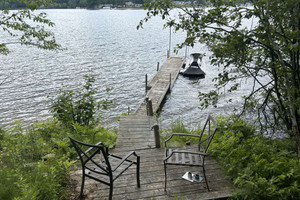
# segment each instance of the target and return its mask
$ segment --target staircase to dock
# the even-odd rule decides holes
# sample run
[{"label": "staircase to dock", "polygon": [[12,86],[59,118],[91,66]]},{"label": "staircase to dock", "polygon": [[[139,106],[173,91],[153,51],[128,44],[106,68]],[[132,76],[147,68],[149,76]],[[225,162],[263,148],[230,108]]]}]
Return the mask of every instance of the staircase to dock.
[{"label": "staircase to dock", "polygon": [[[157,73],[149,83],[146,83],[148,91],[145,97],[132,115],[124,116],[121,117],[119,123],[119,129],[116,148],[121,148],[136,147],[133,149],[151,148],[155,147],[155,139],[152,127],[155,124],[156,120],[154,116],[161,108],[166,97],[166,96],[173,86],[179,74],[179,71],[183,63],[183,59],[178,57],[171,57],[167,59],[167,60],[158,71]],[[149,108],[149,101],[151,101],[151,108]],[[149,114],[150,111],[153,114]]]}]

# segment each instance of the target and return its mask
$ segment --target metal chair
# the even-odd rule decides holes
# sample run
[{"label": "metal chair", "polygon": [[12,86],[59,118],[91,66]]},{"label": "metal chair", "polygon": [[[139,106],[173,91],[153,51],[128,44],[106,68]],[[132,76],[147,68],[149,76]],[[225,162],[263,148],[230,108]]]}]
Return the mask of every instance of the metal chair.
[{"label": "metal chair", "polygon": [[[84,190],[85,177],[87,177],[109,186],[110,186],[109,195],[109,199],[111,200],[113,195],[113,184],[116,179],[131,166],[134,164],[136,165],[136,175],[137,187],[140,187],[140,179],[139,175],[140,167],[140,157],[133,151],[129,152],[125,157],[121,157],[108,153],[108,147],[106,147],[100,142],[94,145],[92,144],[87,144],[77,140],[69,136],[69,137],[79,156],[81,162],[82,168],[82,182],[81,186],[80,197],[83,197],[83,188]],[[128,158],[132,155],[136,157],[136,161],[133,161]]]},{"label": "metal chair", "polygon": [[[208,154],[208,149],[211,142],[215,134],[217,129],[217,125],[214,119],[209,115],[202,130],[200,135],[196,135],[181,133],[174,133],[164,142],[165,144],[165,156],[163,161],[164,165],[165,179],[165,186],[164,190],[166,191],[167,183],[167,165],[171,165],[192,166],[197,166],[202,167],[204,177],[206,184],[207,190],[210,191],[208,184],[208,183],[205,172],[205,159]],[[174,136],[178,136],[193,137],[199,138],[198,147],[198,148],[192,151],[187,150],[183,149],[183,150],[168,148],[167,146],[167,142],[169,142]]]}]

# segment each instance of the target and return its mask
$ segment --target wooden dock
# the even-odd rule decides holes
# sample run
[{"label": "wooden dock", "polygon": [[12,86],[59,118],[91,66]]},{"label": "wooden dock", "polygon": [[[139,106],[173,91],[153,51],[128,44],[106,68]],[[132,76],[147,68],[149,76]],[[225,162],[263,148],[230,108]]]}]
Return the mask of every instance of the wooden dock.
[{"label": "wooden dock", "polygon": [[[155,116],[149,116],[149,114],[158,112],[162,105],[164,99],[173,86],[178,76],[182,62],[182,58],[169,58],[160,69],[157,74],[147,85],[148,92],[145,98],[140,105],[132,115],[122,116],[119,122],[119,129],[116,148],[112,150],[114,154],[122,156],[128,152],[134,150],[141,158],[141,167],[140,171],[141,181],[141,187],[137,189],[135,179],[135,171],[134,167],[123,174],[114,184],[114,192],[113,199],[119,200],[128,199],[147,199],[151,200],[160,199],[224,199],[232,196],[233,190],[229,180],[225,177],[216,161],[212,158],[208,157],[206,172],[211,190],[213,191],[207,192],[204,182],[200,183],[192,183],[182,179],[182,175],[187,171],[195,173],[202,174],[202,170],[194,167],[168,167],[168,181],[167,192],[164,192],[163,148],[157,148],[157,140],[155,140],[155,135],[157,136],[158,130],[154,131],[153,126],[156,122]],[[85,186],[86,199],[108,199],[108,187],[92,180],[87,180]],[[78,183],[76,191],[79,193],[80,188],[81,170],[79,169],[73,172],[72,178]],[[149,101],[151,101],[152,106],[152,111],[149,111]]]},{"label": "wooden dock", "polygon": [[134,113],[136,114],[134,115],[147,115],[146,110],[146,103],[148,103],[144,100],[147,98],[152,101],[153,113],[157,113],[161,107],[165,98],[167,94],[174,85],[177,78],[179,74],[179,71],[183,63],[183,59],[178,57],[172,57],[167,59],[167,60],[163,65],[158,71],[157,73],[150,82],[146,84],[146,88],[149,90],[147,93],[145,98],[141,103]]}]

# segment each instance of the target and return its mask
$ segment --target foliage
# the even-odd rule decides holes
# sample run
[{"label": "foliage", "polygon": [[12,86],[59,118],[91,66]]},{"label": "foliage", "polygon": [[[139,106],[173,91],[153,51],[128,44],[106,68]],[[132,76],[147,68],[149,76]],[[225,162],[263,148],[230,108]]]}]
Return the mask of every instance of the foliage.
[{"label": "foliage", "polygon": [[99,1],[97,0],[87,0],[87,8],[90,9],[94,9],[97,5]]},{"label": "foliage", "polygon": [[[171,127],[167,129],[163,130],[162,136],[162,142],[164,141],[171,136],[172,133],[183,133],[196,135],[200,135],[201,131],[201,127],[200,126],[195,129],[189,130],[186,128],[186,124],[185,126],[181,117],[180,117],[175,120],[171,122]],[[183,136],[174,136],[170,142],[171,144],[169,145],[174,146],[180,146],[188,144],[198,144],[199,140],[199,139],[193,137]]]},{"label": "foliage", "polygon": [[[22,129],[22,124],[16,122],[15,126],[7,130],[0,129],[0,199],[34,199],[38,200],[51,199],[59,200],[68,199],[70,195],[70,166],[74,164],[77,155],[68,137],[71,136],[81,141],[92,144],[96,143],[100,141],[110,148],[113,148],[116,142],[116,133],[104,128],[99,123],[96,127],[95,124],[100,121],[96,116],[95,110],[96,106],[108,109],[112,102],[105,99],[97,105],[93,95],[95,91],[92,84],[95,80],[93,76],[85,76],[86,82],[79,91],[65,92],[62,94],[72,94],[71,98],[60,97],[53,104],[57,103],[59,112],[54,112],[54,119],[46,121],[34,123],[26,129]],[[69,114],[69,107],[72,107],[71,113],[76,115]]]},{"label": "foliage", "polygon": [[[263,131],[267,131],[271,130],[275,131],[279,128],[287,128],[297,142],[298,149],[300,157],[300,69],[299,61],[300,53],[299,41],[300,37],[299,23],[300,17],[300,4],[299,0],[259,0],[251,1],[250,5],[240,4],[244,1],[230,0],[231,1],[220,0],[214,0],[206,1],[209,7],[199,7],[195,5],[191,8],[177,8],[181,13],[174,17],[171,11],[177,7],[172,4],[172,0],[155,0],[148,3],[146,6],[148,10],[147,15],[140,23],[138,29],[153,16],[160,16],[167,21],[165,27],[173,27],[176,31],[183,30],[187,32],[187,39],[177,47],[181,48],[186,45],[194,46],[195,43],[205,43],[212,53],[211,60],[211,64],[220,68],[220,72],[215,79],[215,89],[207,93],[199,93],[200,99],[204,108],[210,105],[217,106],[221,88],[226,88],[228,92],[236,91],[242,83],[246,82],[241,79],[247,79],[247,84],[251,83],[254,87],[244,97],[244,105],[240,113],[241,114],[247,111],[255,111],[257,115],[257,121]],[[245,27],[245,23],[251,24]]]},{"label": "foliage", "polygon": [[18,180],[18,178],[14,171],[14,170],[7,168],[9,167],[3,166],[5,167],[0,168],[0,178],[1,176],[0,183],[0,198],[3,199],[8,199],[6,200],[12,199],[17,196],[20,192],[20,188],[18,188],[15,184]]},{"label": "foliage", "polygon": [[[238,116],[233,115],[229,117],[217,116],[218,130],[211,144],[209,153],[215,158],[233,182],[237,192],[234,198],[239,199],[300,199],[300,164],[297,158],[297,150],[295,141],[290,139],[277,139],[267,138],[260,135],[256,135],[255,125],[240,119]],[[168,138],[171,132],[179,132],[199,134],[200,127],[189,132],[183,123],[181,117],[172,122],[171,128],[164,131],[165,132],[164,139]],[[186,142],[197,143],[197,140],[193,141],[185,140],[185,138],[179,137],[174,139],[173,145],[182,146],[186,145]]]},{"label": "foliage", "polygon": [[[6,187],[0,187],[0,199],[66,199],[68,195],[67,190],[63,189],[69,185],[69,168],[73,161],[68,160],[69,150],[63,151],[55,145],[54,146],[52,141],[56,136],[54,132],[47,140],[43,137],[46,135],[40,135],[39,132],[40,128],[44,130],[48,128],[38,124],[33,125],[32,128],[24,131],[19,123],[16,127],[4,133],[4,138],[1,144],[3,147],[1,154],[0,174],[3,174],[1,182],[3,181],[6,185]],[[55,155],[55,158],[48,158],[45,162],[44,156],[49,154]]]},{"label": "foliage", "polygon": [[3,141],[5,131],[1,128],[0,129],[0,152],[2,148],[1,144],[2,139]]},{"label": "foliage", "polygon": [[115,146],[116,142],[117,136],[116,132],[113,132],[99,125],[98,126],[94,128],[90,128],[89,126],[81,126],[77,124],[74,126],[75,130],[75,138],[86,143],[90,143],[93,144],[98,142],[99,141],[100,141],[106,146],[110,148],[112,148]]},{"label": "foliage", "polygon": [[24,131],[19,123],[13,128],[3,132],[3,139],[0,144],[3,148],[0,152],[0,199],[53,199],[66,199],[70,196],[69,192],[70,184],[70,166],[74,164],[73,159],[76,159],[77,155],[67,135],[71,135],[79,140],[89,143],[97,143],[94,141],[101,141],[112,149],[116,142],[116,134],[100,126],[96,127],[84,126],[77,125],[74,133],[64,126],[54,120],[50,120],[42,122],[37,122]]},{"label": "foliage", "polygon": [[[98,5],[103,4],[110,4],[116,6],[124,6],[126,1],[127,2],[132,2],[138,4],[144,4],[144,0],[50,0],[52,1],[46,4],[39,4],[41,8],[74,8],[78,7],[85,8],[93,9],[98,7]],[[0,1],[0,9],[14,9],[25,8],[26,4],[21,0],[17,0],[11,1],[7,0],[4,0]]]},{"label": "foliage", "polygon": [[51,50],[55,50],[62,49],[60,45],[56,41],[53,32],[44,27],[46,26],[50,28],[54,26],[54,23],[49,20],[45,12],[36,12],[40,5],[47,5],[51,0],[40,0],[36,1],[32,0],[13,0],[9,2],[13,5],[22,7],[25,9],[13,10],[8,10],[9,6],[5,6],[8,1],[1,1],[0,4],[4,4],[4,5],[0,12],[0,28],[2,32],[7,34],[11,38],[6,41],[0,41],[0,54],[8,55],[10,52],[8,45],[13,44],[17,44],[33,46],[43,49]]},{"label": "foliage", "polygon": [[[64,125],[73,131],[75,123],[81,126],[94,126],[101,121],[101,110],[107,110],[114,105],[115,99],[109,100],[107,98],[97,102],[95,98],[96,89],[94,88],[93,83],[95,82],[95,78],[92,74],[84,76],[85,81],[85,85],[79,85],[80,88],[73,90],[61,90],[56,98],[51,100],[51,112],[53,113],[53,117],[59,121]],[[106,91],[108,93],[114,88],[107,88]]]},{"label": "foliage", "polygon": [[300,166],[297,157],[295,141],[289,139],[287,140],[282,140],[267,138],[254,134],[253,126],[241,120],[234,120],[234,117],[230,119],[222,117],[219,117],[218,122],[219,131],[213,141],[210,153],[216,158],[223,168],[232,179],[235,185],[239,190],[237,198],[246,199],[300,199]]}]

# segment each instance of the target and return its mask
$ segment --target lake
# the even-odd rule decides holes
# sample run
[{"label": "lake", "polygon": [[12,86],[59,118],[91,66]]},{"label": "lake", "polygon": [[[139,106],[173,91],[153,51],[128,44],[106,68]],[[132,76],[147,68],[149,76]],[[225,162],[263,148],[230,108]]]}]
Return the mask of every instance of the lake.
[{"label": "lake", "polygon": [[[128,112],[128,106],[131,111],[135,110],[145,96],[145,74],[148,74],[149,79],[155,75],[158,61],[161,65],[166,61],[169,42],[169,29],[163,29],[164,22],[157,16],[144,25],[144,29],[137,30],[136,28],[140,20],[146,16],[146,10],[108,10],[58,9],[56,10],[45,10],[49,17],[56,25],[53,29],[57,40],[66,50],[57,52],[40,50],[36,48],[16,45],[10,45],[11,53],[7,56],[0,55],[0,82],[5,81],[0,86],[0,107],[1,111],[0,126],[5,127],[11,126],[13,121],[18,120],[27,125],[37,120],[43,120],[51,117],[47,96],[54,96],[63,85],[69,88],[75,88],[78,84],[83,82],[83,75],[92,70],[96,76],[95,85],[98,91],[96,98],[99,99],[105,95],[105,88],[114,87],[111,98],[117,98],[117,106],[105,114],[105,124],[109,127],[117,126],[116,116]],[[210,114],[226,114],[232,111],[235,106],[239,106],[242,101],[238,97],[245,93],[250,88],[246,84],[235,93],[221,97],[219,108],[211,108],[201,111],[199,107],[198,92],[207,92],[214,86],[212,80],[219,72],[219,68],[209,65],[209,57],[210,53],[205,46],[199,44],[194,49],[188,48],[188,54],[198,52],[207,54],[204,58],[205,65],[203,69],[206,73],[206,78],[201,80],[193,80],[180,76],[167,99],[159,118],[162,128],[168,127],[172,120],[182,117],[186,124],[193,126]],[[182,42],[185,38],[185,33],[181,32],[175,34],[172,30],[171,45],[173,49],[176,43]],[[0,34],[1,42],[12,40],[6,35]],[[171,56],[183,57],[186,50],[180,50],[176,56],[173,52]],[[232,104],[227,102],[232,98]]]}]

